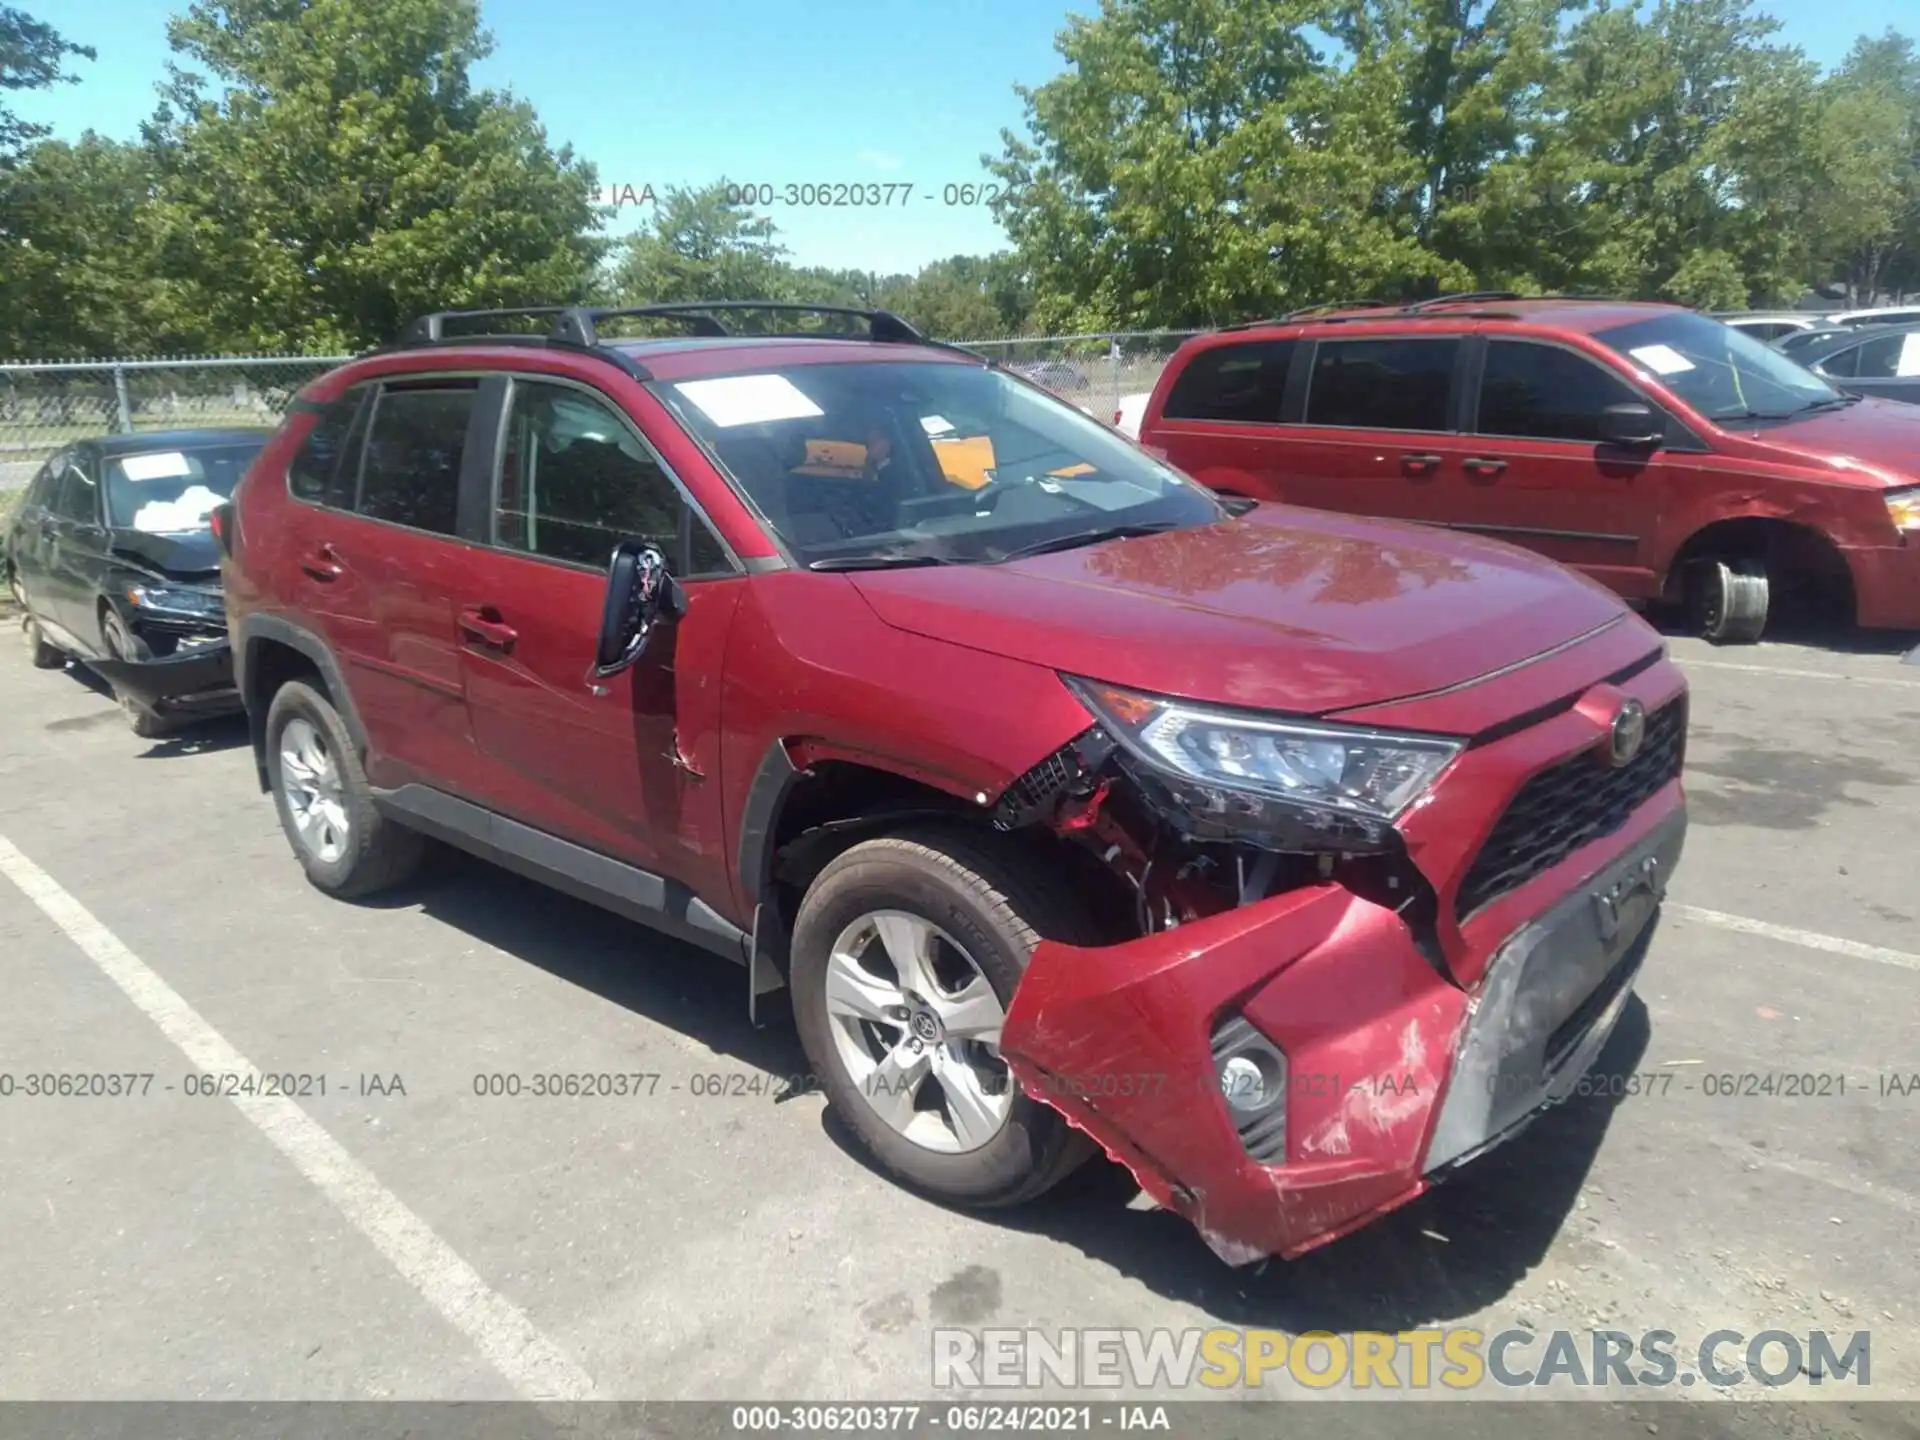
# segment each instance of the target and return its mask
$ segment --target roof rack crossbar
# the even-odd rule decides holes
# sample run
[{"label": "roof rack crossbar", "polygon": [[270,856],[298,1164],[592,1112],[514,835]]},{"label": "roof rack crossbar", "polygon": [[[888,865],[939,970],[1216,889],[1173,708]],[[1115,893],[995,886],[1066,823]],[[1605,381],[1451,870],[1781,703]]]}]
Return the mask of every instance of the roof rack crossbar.
[{"label": "roof rack crossbar", "polygon": [[[842,316],[866,321],[868,339],[879,342],[926,343],[925,337],[901,317],[888,310],[792,302],[730,300],[663,304],[629,307],[562,307],[551,333],[555,341],[591,346],[599,344],[598,327],[601,321],[615,318],[642,317],[686,321],[699,336],[720,337],[747,332],[730,331],[714,313],[757,312]],[[830,332],[820,332],[819,338],[842,338]]]},{"label": "roof rack crossbar", "polygon": [[[442,311],[423,315],[410,322],[401,333],[398,343],[404,345],[425,342],[438,342],[445,338],[446,321],[509,316],[561,315],[569,306],[536,306]],[[479,334],[476,339],[492,338]]]}]

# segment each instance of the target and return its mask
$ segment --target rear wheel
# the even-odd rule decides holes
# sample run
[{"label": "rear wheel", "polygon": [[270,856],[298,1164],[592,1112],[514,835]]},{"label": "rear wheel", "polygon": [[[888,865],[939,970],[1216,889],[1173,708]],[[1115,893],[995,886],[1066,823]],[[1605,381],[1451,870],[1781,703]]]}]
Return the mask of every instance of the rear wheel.
[{"label": "rear wheel", "polygon": [[369,895],[402,882],[417,870],[426,850],[424,837],[389,820],[378,812],[356,749],[337,711],[325,695],[302,681],[290,681],[280,687],[269,706],[265,729],[269,784],[284,833],[313,885],[342,899]]},{"label": "rear wheel", "polygon": [[1050,1108],[1021,1092],[1000,1053],[1000,1031],[1026,963],[1041,938],[1088,942],[1087,923],[1065,891],[1028,878],[1000,850],[960,830],[924,829],[858,843],[829,863],[808,889],[794,924],[790,981],[801,1040],[833,1106],[877,1162],[898,1180],[943,1200],[979,1206],[1010,1205],[1036,1196],[1066,1176],[1092,1153],[1092,1145]]},{"label": "rear wheel", "polygon": [[1689,569],[1687,579],[1689,613],[1694,629],[1713,644],[1745,644],[1759,641],[1767,623],[1770,593],[1767,572],[1762,562],[1752,558],[1727,560],[1711,559],[1696,561]]},{"label": "rear wheel", "polygon": [[[103,643],[107,653],[113,660],[138,662],[154,659],[152,649],[130,630],[115,610],[109,606],[102,608],[101,625]],[[167,719],[154,709],[116,690],[116,697],[134,733],[141,738],[161,738],[172,732],[173,727]]]},{"label": "rear wheel", "polygon": [[64,652],[47,642],[37,622],[30,612],[22,616],[22,633],[33,667],[41,669],[59,669],[65,665],[67,658]]}]

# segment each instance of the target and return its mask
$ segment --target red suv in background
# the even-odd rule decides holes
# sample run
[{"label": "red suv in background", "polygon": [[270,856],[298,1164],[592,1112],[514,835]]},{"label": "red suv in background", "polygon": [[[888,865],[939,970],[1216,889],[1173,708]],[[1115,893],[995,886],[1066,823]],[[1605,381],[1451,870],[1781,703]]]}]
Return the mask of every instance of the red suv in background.
[{"label": "red suv in background", "polygon": [[[943,1200],[1002,1205],[1040,1193],[1100,1145],[1232,1262],[1308,1249],[1408,1199],[1572,1090],[1625,1005],[1684,837],[1685,684],[1655,633],[1610,594],[1543,561],[1472,538],[1218,498],[1034,384],[878,312],[822,311],[804,335],[730,334],[739,306],[557,311],[547,336],[455,335],[447,314],[310,385],[220,517],[231,633],[262,784],[313,884],[352,897],[400,882],[435,836],[740,963],[749,1007],[783,984],[827,1098],[887,1171]],[[668,339],[604,339],[632,316],[693,329]]]},{"label": "red suv in background", "polygon": [[1216,490],[1357,514],[1399,518],[1494,536],[1574,567],[1635,602],[1687,603],[1696,628],[1716,643],[1756,641],[1783,597],[1865,627],[1920,629],[1920,408],[1847,395],[1752,337],[1695,312],[1665,305],[1483,294],[1413,304],[1302,312],[1189,340],[1167,366],[1147,406],[1140,442]]}]

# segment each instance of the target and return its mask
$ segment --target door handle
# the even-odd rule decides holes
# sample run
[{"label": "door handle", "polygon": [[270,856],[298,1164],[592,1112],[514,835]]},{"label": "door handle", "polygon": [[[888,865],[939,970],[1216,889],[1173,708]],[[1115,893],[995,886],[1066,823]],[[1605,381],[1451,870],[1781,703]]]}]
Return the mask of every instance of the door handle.
[{"label": "door handle", "polygon": [[1463,461],[1463,468],[1468,474],[1478,477],[1491,478],[1496,477],[1507,469],[1507,461],[1494,457],[1470,457]]},{"label": "door handle", "polygon": [[470,638],[488,646],[509,653],[518,639],[518,632],[511,626],[503,622],[496,608],[489,606],[463,608],[459,613],[458,622],[461,630]]},{"label": "door handle", "polygon": [[1431,453],[1412,453],[1399,456],[1402,470],[1410,474],[1428,474],[1438,469],[1443,459],[1442,455]]},{"label": "door handle", "polygon": [[321,543],[312,556],[299,562],[301,570],[313,579],[323,582],[330,582],[338,578],[343,572],[344,567],[340,564],[337,552],[330,543]]}]

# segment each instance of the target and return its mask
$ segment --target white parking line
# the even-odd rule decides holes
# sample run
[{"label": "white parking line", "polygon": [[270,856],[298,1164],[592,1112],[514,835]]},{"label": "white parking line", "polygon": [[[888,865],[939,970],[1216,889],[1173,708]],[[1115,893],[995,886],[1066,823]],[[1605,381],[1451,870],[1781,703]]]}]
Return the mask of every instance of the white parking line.
[{"label": "white parking line", "polygon": [[1826,952],[1920,971],[1920,955],[1910,953],[1689,905],[1673,904],[1667,908],[1672,915],[1736,932],[1767,938]]},{"label": "white parking line", "polygon": [[[471,1340],[494,1367],[528,1400],[576,1401],[591,1398],[594,1384],[583,1368],[537,1328],[520,1308],[490,1288],[472,1267],[296,1103],[283,1097],[234,1095],[233,1104],[377,1248],[436,1311]],[[0,869],[159,1029],[200,1071],[256,1074],[256,1067],[74,897],[4,837],[0,835]]]},{"label": "white parking line", "polygon": [[1821,671],[1747,664],[1674,656],[1675,662],[1684,668],[1703,668],[1790,678],[1810,679],[1845,684],[1862,684],[1888,686],[1898,688],[1920,689],[1920,678],[1908,679],[1885,676],[1860,676]]}]

